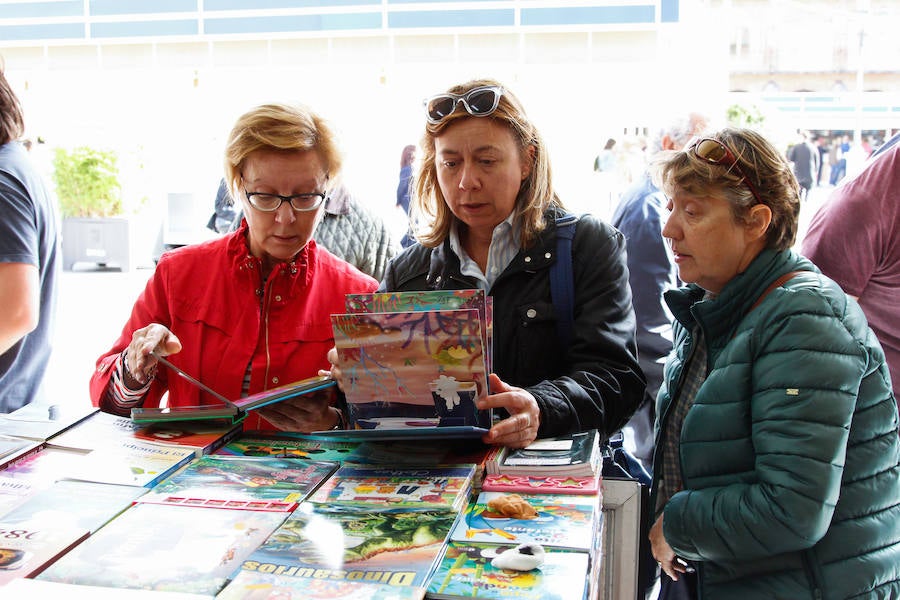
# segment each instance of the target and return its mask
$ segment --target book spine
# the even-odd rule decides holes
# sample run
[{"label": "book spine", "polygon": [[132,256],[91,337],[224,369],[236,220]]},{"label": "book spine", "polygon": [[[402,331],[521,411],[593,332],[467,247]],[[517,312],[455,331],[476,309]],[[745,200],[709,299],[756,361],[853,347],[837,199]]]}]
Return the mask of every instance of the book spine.
[{"label": "book spine", "polygon": [[4,470],[33,455],[43,450],[46,445],[46,442],[41,442],[36,446],[18,455],[14,454],[6,460],[0,460],[0,469]]}]

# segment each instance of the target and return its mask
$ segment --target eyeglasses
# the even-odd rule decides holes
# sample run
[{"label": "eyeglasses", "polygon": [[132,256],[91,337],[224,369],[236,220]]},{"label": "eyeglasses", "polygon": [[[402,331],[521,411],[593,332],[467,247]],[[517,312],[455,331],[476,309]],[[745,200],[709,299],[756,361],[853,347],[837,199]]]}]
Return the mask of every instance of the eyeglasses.
[{"label": "eyeglasses", "polygon": [[306,212],[318,209],[326,199],[326,194],[318,192],[297,194],[286,196],[271,193],[249,192],[243,187],[244,193],[249,203],[258,210],[265,212],[274,212],[278,210],[284,202],[288,202],[295,212]]},{"label": "eyeglasses", "polygon": [[708,163],[734,168],[759,204],[764,204],[755,186],[740,166],[738,160],[731,150],[721,141],[713,138],[702,138],[694,137],[688,143],[686,147],[688,152],[692,152],[694,156]]},{"label": "eyeglasses", "polygon": [[449,93],[440,94],[427,99],[424,102],[428,122],[432,124],[438,124],[445,118],[454,112],[460,102],[470,115],[477,117],[487,116],[496,111],[504,88],[497,86],[483,86],[474,88],[461,95]]}]

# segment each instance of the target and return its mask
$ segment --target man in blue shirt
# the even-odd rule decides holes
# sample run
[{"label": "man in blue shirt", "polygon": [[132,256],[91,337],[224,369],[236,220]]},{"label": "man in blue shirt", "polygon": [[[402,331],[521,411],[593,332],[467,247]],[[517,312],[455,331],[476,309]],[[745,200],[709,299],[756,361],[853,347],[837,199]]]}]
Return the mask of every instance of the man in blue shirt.
[{"label": "man in blue shirt", "polygon": [[0,66],[0,305],[3,309],[0,313],[0,413],[7,413],[40,399],[40,390],[51,349],[52,330],[59,268],[59,243],[55,204],[30,160],[25,146],[18,141],[24,133],[24,120],[20,104]]}]

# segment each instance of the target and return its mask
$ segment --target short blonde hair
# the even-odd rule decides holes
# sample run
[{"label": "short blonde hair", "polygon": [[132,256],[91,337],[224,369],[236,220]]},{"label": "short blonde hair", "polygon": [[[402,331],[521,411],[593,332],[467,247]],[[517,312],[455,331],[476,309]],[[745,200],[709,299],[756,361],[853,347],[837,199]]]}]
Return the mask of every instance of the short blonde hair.
[{"label": "short blonde hair", "polygon": [[439,187],[436,166],[435,138],[440,136],[450,124],[460,119],[473,118],[486,118],[507,125],[518,145],[521,158],[524,162],[529,162],[528,147],[533,146],[535,151],[530,175],[522,182],[517,196],[514,210],[521,227],[521,240],[523,247],[529,247],[545,226],[544,213],[552,204],[562,208],[562,204],[552,187],[552,171],[546,147],[538,131],[528,119],[523,107],[515,96],[498,82],[490,79],[478,79],[448,88],[447,93],[461,95],[476,87],[489,86],[503,87],[503,92],[496,110],[488,117],[473,117],[464,110],[456,110],[436,124],[427,123],[421,145],[423,156],[415,182],[413,204],[421,224],[416,232],[416,239],[426,247],[437,247],[448,237],[454,217]]},{"label": "short blonde hair", "polygon": [[[778,250],[790,249],[796,241],[800,208],[800,188],[786,158],[763,136],[750,129],[727,128],[707,136],[723,143],[737,159],[740,169],[760,195],[759,201],[771,209],[772,220],[766,233],[766,248]],[[738,171],[725,165],[711,164],[694,155],[689,146],[680,151],[662,152],[653,161],[654,180],[668,197],[672,197],[678,189],[694,195],[724,197],[730,204],[736,222],[744,221],[749,211],[758,202]]]},{"label": "short blonde hair", "polygon": [[274,103],[257,106],[244,114],[237,121],[230,132],[225,149],[225,176],[233,198],[237,198],[238,182],[246,157],[257,150],[292,151],[314,151],[319,155],[329,180],[335,181],[340,173],[342,158],[332,131],[325,121],[306,106]]}]

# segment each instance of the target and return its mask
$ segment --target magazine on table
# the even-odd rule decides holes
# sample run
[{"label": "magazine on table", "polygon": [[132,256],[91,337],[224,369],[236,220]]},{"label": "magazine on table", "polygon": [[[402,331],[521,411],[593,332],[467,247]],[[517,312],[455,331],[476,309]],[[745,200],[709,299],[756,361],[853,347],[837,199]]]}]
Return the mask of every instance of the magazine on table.
[{"label": "magazine on table", "polygon": [[454,511],[403,508],[387,508],[384,504],[367,506],[317,505],[304,502],[242,563],[243,571],[258,573],[282,573],[295,577],[310,577],[331,579],[339,581],[359,581],[397,586],[423,586],[440,557],[448,535],[458,516]]},{"label": "magazine on table", "polygon": [[426,594],[429,599],[444,600],[471,598],[493,599],[512,598],[519,600],[568,600],[584,598],[586,593],[589,556],[586,552],[575,552],[546,548],[543,563],[538,568],[528,571],[516,571],[498,568],[492,565],[492,560],[503,552],[513,551],[515,544],[505,545],[451,541],[447,545],[443,558],[430,579]]}]

